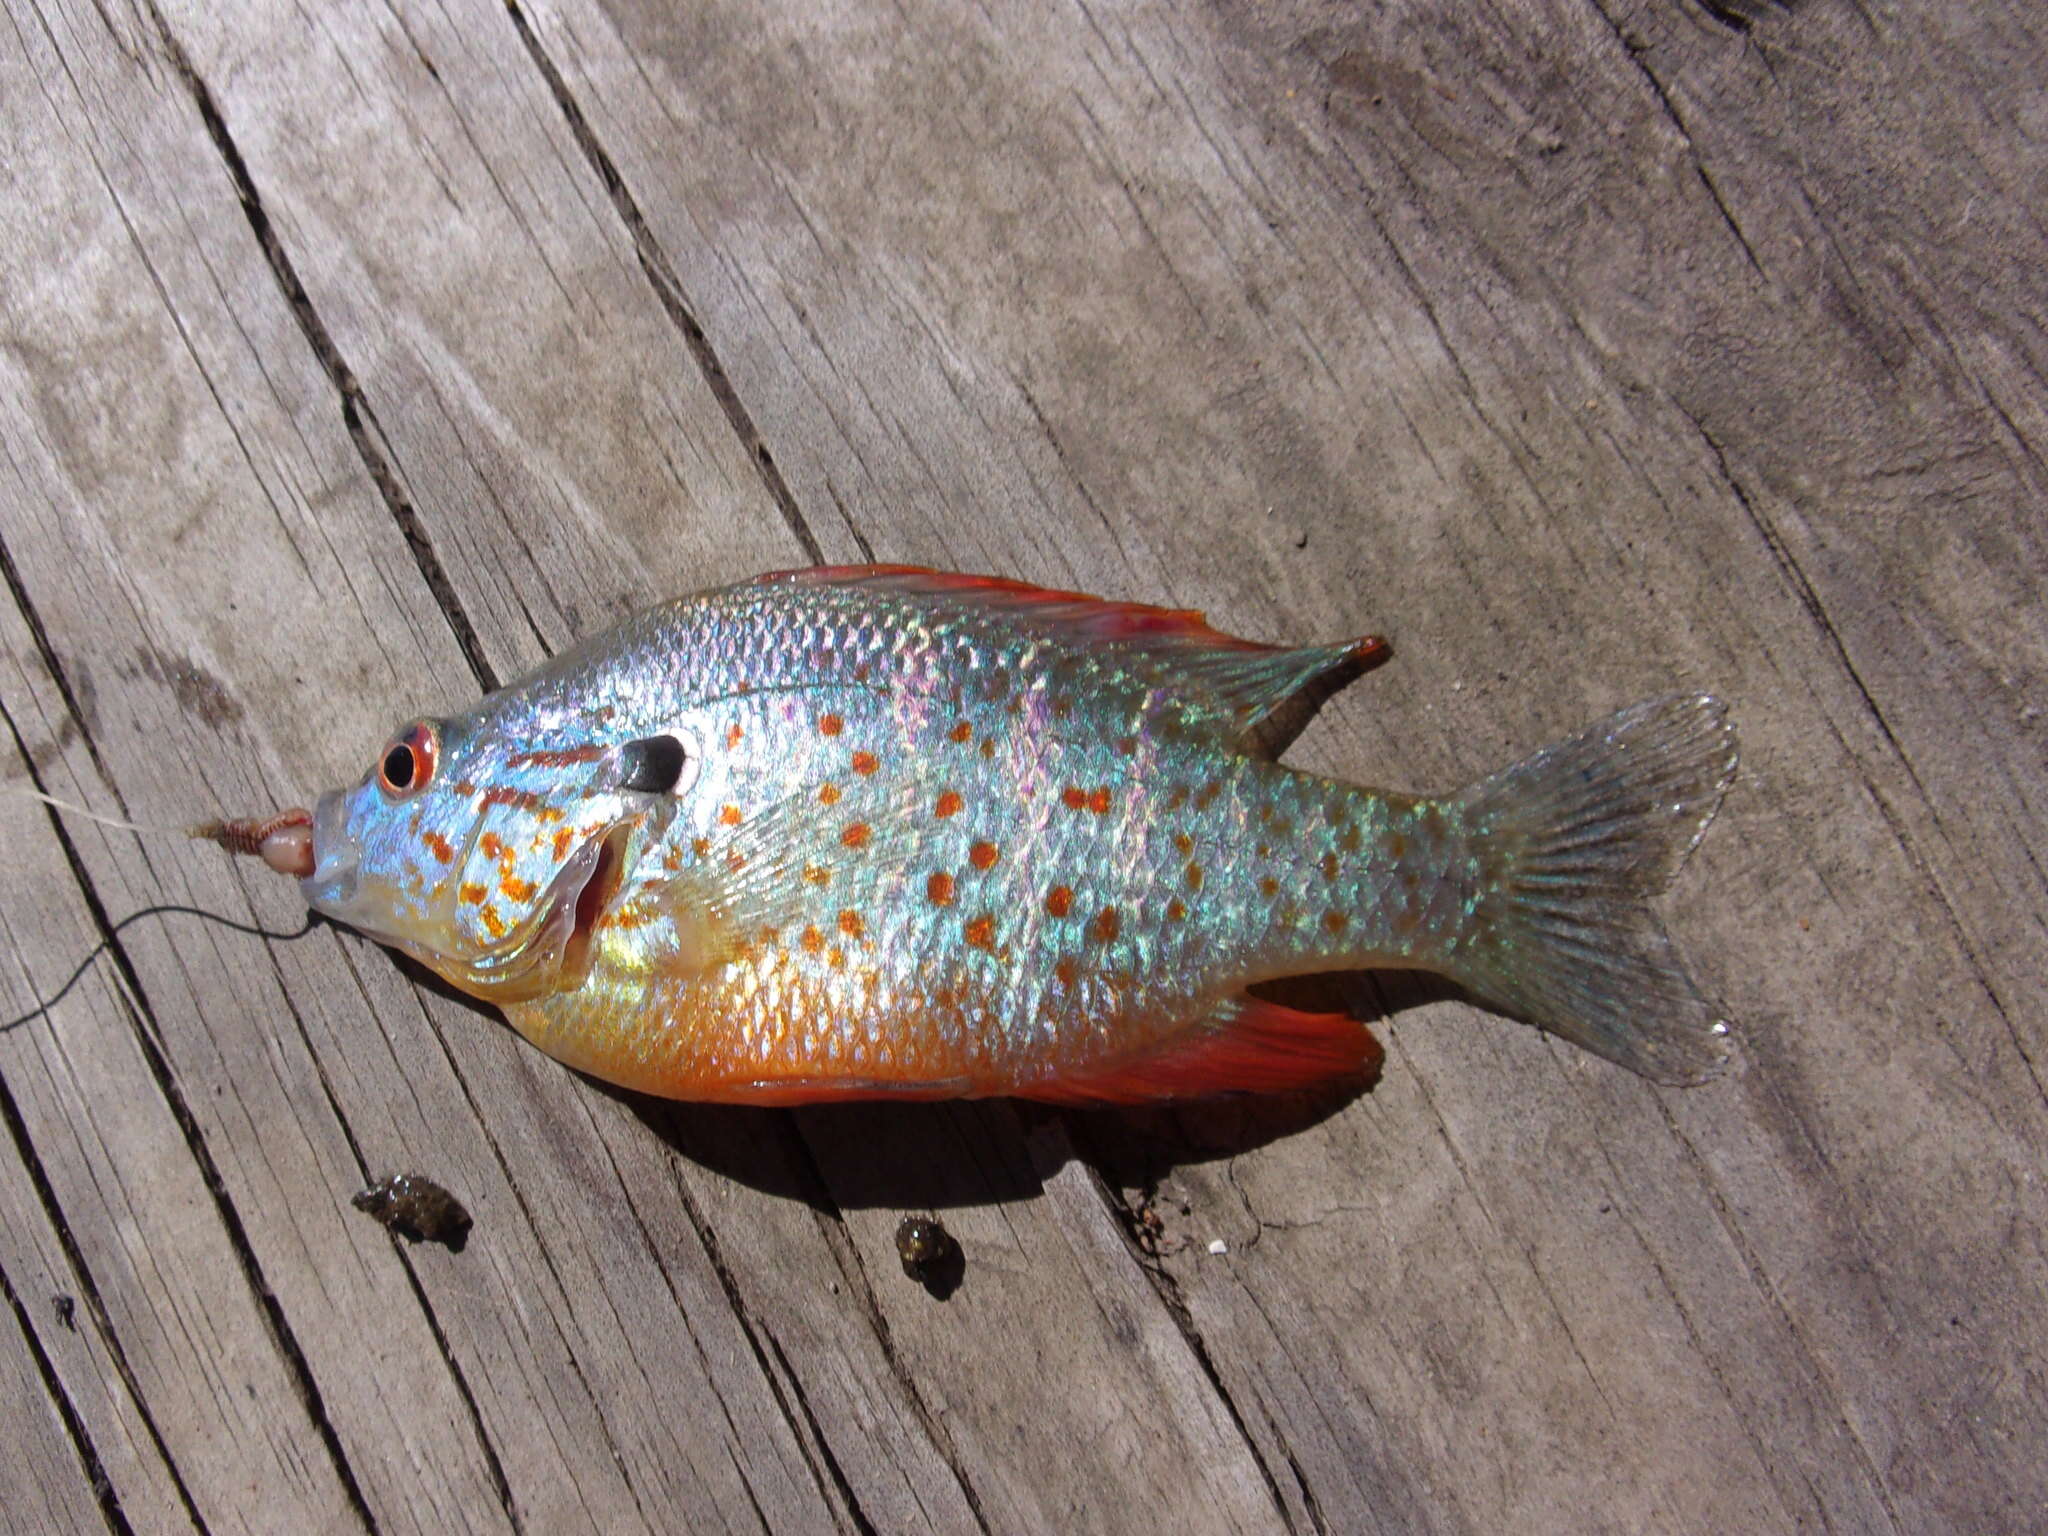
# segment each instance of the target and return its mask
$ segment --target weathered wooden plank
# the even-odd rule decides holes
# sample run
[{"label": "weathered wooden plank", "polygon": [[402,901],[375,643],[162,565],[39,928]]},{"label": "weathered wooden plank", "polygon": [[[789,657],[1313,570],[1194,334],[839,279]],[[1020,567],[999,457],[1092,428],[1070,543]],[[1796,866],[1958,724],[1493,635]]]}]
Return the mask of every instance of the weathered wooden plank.
[{"label": "weathered wooden plank", "polygon": [[[91,1497],[91,1470],[81,1465],[82,1476],[64,1476],[67,1461],[76,1463],[79,1455],[37,1366],[28,1331],[10,1327],[0,1338],[0,1389],[19,1408],[8,1417],[9,1436],[0,1446],[0,1494],[12,1520],[25,1529],[88,1530],[102,1518]],[[6,1300],[19,1304],[10,1283],[6,1288]]]},{"label": "weathered wooden plank", "polygon": [[[2040,18],[2012,5],[1926,13],[1811,1],[1740,30],[1675,2],[1342,15],[1291,9],[599,6],[173,13],[167,23],[17,8],[7,69],[10,193],[35,216],[0,239],[2,543],[43,643],[10,636],[0,696],[53,785],[158,820],[286,800],[347,776],[392,715],[468,693],[633,601],[803,555],[912,557],[1198,604],[1238,630],[1286,638],[1391,626],[1401,655],[1300,744],[1305,764],[1412,785],[1452,785],[1644,691],[1705,682],[1736,699],[1748,772],[1673,903],[1690,951],[1747,1025],[1740,1069],[1717,1088],[1665,1095],[1468,1010],[1396,987],[1387,1078],[1371,1096],[1278,1138],[1264,1110],[1072,1122],[1114,1189],[1070,1161],[1060,1119],[1001,1108],[760,1116],[634,1105],[588,1089],[351,940],[281,945],[148,923],[123,936],[131,976],[0,1042],[34,1159],[5,1167],[9,1276],[86,1268],[115,1297],[105,1338],[25,1313],[132,1521],[179,1523],[174,1473],[210,1524],[234,1524],[246,1476],[281,1523],[374,1518],[381,1525],[652,1523],[1379,1528],[1492,1526],[2021,1527],[2041,1504],[2042,1199],[2041,578],[2041,167],[2021,153]],[[288,889],[97,831],[72,843],[106,911],[171,897],[288,924]],[[481,1218],[464,1255],[399,1251],[340,1201],[386,1158],[445,1176]],[[201,1304],[242,1322],[251,1405],[212,1403],[203,1364],[153,1343],[152,1315]],[[968,1286],[941,1307],[896,1274],[888,1236],[901,1206],[932,1203],[969,1245]],[[91,936],[80,914],[32,927],[8,906],[10,941],[35,996]],[[199,1219],[128,1230],[89,1175],[109,1168],[119,1187],[197,1190]],[[1140,1268],[1112,1209],[1151,1197],[1165,1251]],[[246,1281],[218,1297],[176,1268],[210,1252]],[[99,1081],[133,1084],[139,1124],[108,1131]],[[48,1434],[48,1392],[21,1398],[25,1440]],[[255,1416],[299,1459],[236,1438]]]},{"label": "weathered wooden plank", "polygon": [[[1968,1324],[2035,1335],[2012,1302],[2041,1283],[2031,1248],[1992,1257],[2013,1225],[2039,1231],[2039,1003],[2038,742],[2016,705],[2039,675],[2039,297],[1991,253],[2038,248],[2039,173],[2011,152],[2032,22],[2006,7],[1925,51],[1921,27],[1811,6],[1738,34],[1672,6],[1362,18],[1135,6],[1046,14],[540,7],[535,29],[666,251],[802,502],[842,503],[880,551],[1209,601],[1253,633],[1392,624],[1406,657],[1302,754],[1318,767],[1451,785],[1607,706],[1674,681],[1709,682],[1736,697],[1753,772],[1677,907],[1702,966],[1753,1026],[1746,1068],[1728,1087],[1667,1102],[1492,1026],[1398,1029],[1393,1083],[1357,1114],[1186,1184],[1199,1221],[1260,1197],[1326,1229],[1312,1263],[1271,1233],[1244,1260],[1212,1265],[1198,1243],[1169,1267],[1235,1400],[1274,1404],[1267,1465],[1301,1464],[1297,1519],[1569,1523],[1597,1468],[1614,1521],[1957,1521],[2039,1497],[2034,1474],[1968,1426],[2011,1423],[2021,1376],[1958,1366]],[[1915,213],[1904,248],[1891,209],[1941,179],[1917,125],[1934,120],[1965,170]],[[1382,1223],[1333,1208],[1397,1154],[1410,1179]],[[1381,1353],[1354,1344],[1371,1297],[1403,1298]],[[1964,207],[2003,209],[1981,245],[1958,236]],[[1355,1299],[1331,1309],[1325,1276],[1350,1255]],[[2019,622],[1997,634],[1971,606],[1990,595]],[[1268,1366],[1276,1315],[1295,1367]],[[1361,615],[1357,592],[1403,594]]]},{"label": "weathered wooden plank", "polygon": [[[409,483],[416,461],[483,478],[487,491],[418,505],[437,548],[461,549],[465,579],[503,584],[483,611],[505,613],[531,598],[531,570],[520,563],[534,493],[532,484],[473,446],[493,430],[538,442],[555,435],[561,402],[545,382],[558,330],[588,328],[615,305],[603,356],[633,390],[687,373],[684,339],[662,313],[655,292],[608,247],[611,281],[593,257],[580,258],[589,311],[546,318],[554,297],[532,272],[521,301],[530,339],[478,332],[464,308],[475,286],[473,265],[445,266],[437,253],[451,243],[444,214],[410,162],[434,113],[451,114],[429,141],[482,146],[509,167],[560,163],[560,114],[541,77],[509,87],[532,62],[503,15],[482,7],[447,18],[401,12],[387,22],[331,17],[329,46],[307,49],[296,26],[220,28],[209,16],[174,14],[195,71],[225,82],[219,109],[279,230],[316,232],[325,238],[281,237],[316,311],[340,316],[332,332]],[[1062,1507],[1108,1508],[1132,1480],[1130,1446],[1092,1438],[1077,1452],[1059,1409],[1091,1401],[1101,1421],[1167,1426],[1185,1449],[1148,1470],[1145,1495],[1156,1509],[1258,1526],[1273,1515],[1255,1464],[1184,1345],[1164,1345],[1175,1332],[1169,1313],[1127,1259],[1120,1273],[1085,1285],[1037,1283],[1002,1337],[953,1318],[941,1331],[975,1341],[941,1376],[1005,1386],[1006,1405],[978,1407],[971,1435],[920,1450],[910,1468],[876,1460],[855,1423],[831,1417],[844,1393],[821,1380],[802,1384],[851,1496],[862,1510],[906,1483],[933,1485],[958,1516],[968,1485],[987,1490],[985,1512],[1009,1525],[1036,1525]],[[798,559],[765,496],[746,520],[731,506],[713,566],[683,538],[656,547],[642,534],[655,514],[595,493],[568,497],[592,519],[584,546],[560,559],[582,581],[641,602],[704,579],[735,559],[734,573]],[[861,1271],[879,1270],[887,1284],[851,1286],[833,1302],[834,1250],[807,1216],[778,1209],[738,1219],[785,1224],[788,1263],[813,1281],[804,1309],[837,1306],[869,1333],[928,1317],[930,1300],[893,1274],[888,1221],[868,1224]],[[395,202],[418,213],[361,227],[332,177],[277,114],[262,110],[274,90],[301,101],[342,92],[327,131],[360,136],[386,196],[406,173],[424,184]],[[484,348],[464,377],[492,381],[488,397],[454,399],[415,386],[411,362],[378,330],[358,330],[358,288],[367,272],[382,274],[381,305],[432,318],[438,359]],[[550,1166],[522,1170],[521,1196],[573,1229],[584,1229],[606,1171],[579,1161],[566,1131],[552,1125],[533,1133]],[[459,153],[441,152],[437,169],[465,211],[512,228],[554,229],[560,206],[509,173],[463,180]],[[529,659],[536,635],[556,644],[574,631],[575,610],[529,605],[535,625],[525,636],[486,618],[477,623],[482,650],[500,674]],[[588,1320],[586,1371],[650,1374],[645,1338]],[[623,486],[656,483],[667,447],[658,437],[605,442],[601,469]],[[606,1287],[667,1284],[652,1264],[635,1272],[619,1257],[621,1233],[588,1231],[554,1255],[603,1254]],[[1054,1262],[1073,1245],[1055,1210],[1032,1207],[1009,1218],[1023,1244]],[[1102,1287],[1151,1330],[1149,1354],[1113,1336],[1103,1311]],[[629,1459],[655,1408],[619,1409],[613,1429]],[[1062,1351],[1019,1380],[1022,1343],[1043,1334],[1064,1339]],[[929,1397],[922,1412],[904,1384],[898,1426],[919,1425],[928,1440],[944,1399]],[[725,422],[703,401],[673,408],[677,420]],[[1019,1463],[1043,1467],[1041,1486],[1005,1488]],[[238,95],[245,82],[262,82],[253,113]],[[510,1139],[500,1112],[486,1108],[495,1140]],[[838,1173],[820,1152],[822,1188],[832,1192]],[[1098,1238],[1114,1238],[1109,1212],[1095,1210]],[[1192,1483],[1174,1461],[1216,1469]],[[745,553],[766,539],[780,547],[774,557]],[[578,158],[589,196],[603,184]],[[586,1307],[580,1287],[567,1286],[566,1306]],[[1004,1158],[1026,1160],[1013,1131]]]},{"label": "weathered wooden plank", "polygon": [[[525,1069],[490,1023],[481,1064],[436,1035],[480,1022],[464,1009],[434,1019],[381,957],[362,975],[346,949],[285,946],[229,980],[253,945],[125,942],[165,1043],[166,1068],[219,1161],[220,1199],[298,1356],[267,1363],[313,1389],[323,1430],[305,1460],[347,1479],[360,1516],[381,1526],[663,1522],[670,1506],[736,1525],[817,1523],[826,1497],[712,1287],[696,1339],[673,1325],[696,1276],[622,1262],[565,1296],[557,1256],[617,1253],[621,1241],[516,1219],[527,1192],[503,1156],[519,1122],[488,1090],[491,1067]],[[65,740],[115,766],[130,805],[169,821],[193,815],[195,785],[247,806],[280,798],[241,771],[252,755],[279,783],[278,748],[299,746],[305,696],[335,703],[327,722],[373,743],[394,705],[381,669],[465,693],[457,642],[344,435],[333,382],[283,301],[199,109],[148,34],[113,39],[94,29],[78,73],[95,64],[172,122],[145,171],[172,183],[118,188],[155,285],[136,272],[73,312],[51,307],[59,331],[100,307],[165,308],[213,389],[188,388],[193,414],[143,454],[122,455],[118,421],[90,392],[124,383],[112,370],[86,374],[89,441],[48,408],[28,418],[26,439],[97,451],[128,477],[112,529],[51,454],[22,454],[34,470],[7,522],[24,600],[58,589],[45,629],[53,667],[74,680],[98,676],[99,719],[72,721]],[[403,1253],[345,1206],[376,1158],[442,1170],[484,1212],[506,1212],[476,1257]],[[198,893],[164,865],[108,868],[88,849],[84,861],[114,911],[171,888],[214,910],[247,905],[221,860],[190,849]],[[270,489],[285,535],[184,516],[178,502],[250,501],[251,484],[217,491],[215,433],[263,445],[239,462],[284,468]],[[101,550],[121,539],[121,559],[52,566],[63,546],[43,508],[60,508]],[[385,584],[354,591],[328,558],[289,555],[311,533],[313,550],[362,545]],[[329,1524],[283,1476],[270,1478],[276,1525]],[[225,650],[252,699],[247,707],[186,656]],[[545,1138],[551,1160],[595,1145],[587,1131]],[[317,519],[298,488],[340,467]],[[344,776],[331,744],[311,756],[313,782]],[[151,59],[169,93],[151,98],[130,66]],[[602,1189],[588,1184],[560,1207],[600,1209]],[[206,652],[191,637],[233,628],[229,646]],[[225,739],[237,748],[228,770],[204,773]],[[134,666],[139,623],[160,660]],[[253,1394],[247,1410],[276,1418],[275,1392]],[[192,271],[234,269],[241,278],[190,284]],[[291,896],[259,881],[256,910]],[[248,298],[240,313],[218,306],[223,291]],[[156,223],[175,207],[185,240]],[[209,1489],[231,1490],[238,1480],[209,1470]],[[597,1345],[579,1336],[586,1319],[604,1325]],[[189,1416],[201,1435],[215,1428],[204,1409]],[[57,759],[54,732],[29,744]],[[638,1374],[629,1391],[605,1372]]]}]

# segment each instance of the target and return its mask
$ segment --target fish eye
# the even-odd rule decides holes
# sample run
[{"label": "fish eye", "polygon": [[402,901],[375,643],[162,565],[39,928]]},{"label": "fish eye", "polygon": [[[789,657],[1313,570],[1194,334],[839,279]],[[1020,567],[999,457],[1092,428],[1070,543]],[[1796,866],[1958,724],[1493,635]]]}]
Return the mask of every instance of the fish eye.
[{"label": "fish eye", "polygon": [[404,730],[387,747],[379,763],[377,775],[380,786],[386,793],[396,797],[408,796],[426,785],[432,779],[437,753],[437,741],[432,726],[424,722],[418,722]]}]

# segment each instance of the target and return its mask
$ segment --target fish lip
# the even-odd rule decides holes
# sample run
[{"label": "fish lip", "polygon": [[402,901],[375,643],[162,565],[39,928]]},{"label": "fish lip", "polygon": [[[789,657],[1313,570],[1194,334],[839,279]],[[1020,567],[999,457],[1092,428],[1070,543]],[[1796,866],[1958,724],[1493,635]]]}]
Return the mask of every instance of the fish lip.
[{"label": "fish lip", "polygon": [[301,893],[310,908],[356,927],[347,914],[353,903],[359,886],[361,848],[346,832],[349,792],[335,789],[319,796],[312,818],[312,872],[300,879]]}]

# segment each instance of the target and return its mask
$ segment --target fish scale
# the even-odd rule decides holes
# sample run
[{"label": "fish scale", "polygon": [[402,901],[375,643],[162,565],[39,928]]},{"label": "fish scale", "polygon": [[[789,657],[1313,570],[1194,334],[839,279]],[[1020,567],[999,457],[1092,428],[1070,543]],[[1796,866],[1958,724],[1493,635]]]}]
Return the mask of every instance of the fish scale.
[{"label": "fish scale", "polygon": [[[325,796],[312,814],[307,900],[502,1006],[513,1025],[548,1053],[605,1079],[675,1097],[775,1103],[837,1097],[1014,1094],[1082,1103],[1291,1088],[1372,1067],[1379,1049],[1356,1020],[1296,1011],[1246,993],[1257,982],[1335,968],[1404,964],[1443,971],[1486,1000],[1661,1081],[1696,1081],[1726,1054],[1726,1027],[1692,984],[1649,904],[1712,814],[1733,772],[1733,738],[1718,700],[1689,694],[1640,705],[1455,795],[1431,798],[1371,790],[1295,771],[1271,759],[1261,736],[1278,709],[1381,656],[1377,640],[1288,651],[1220,634],[1198,615],[911,567],[857,567],[781,574],[675,601],[589,640],[469,710],[406,727],[357,786]],[[274,819],[303,841],[306,812]]]}]

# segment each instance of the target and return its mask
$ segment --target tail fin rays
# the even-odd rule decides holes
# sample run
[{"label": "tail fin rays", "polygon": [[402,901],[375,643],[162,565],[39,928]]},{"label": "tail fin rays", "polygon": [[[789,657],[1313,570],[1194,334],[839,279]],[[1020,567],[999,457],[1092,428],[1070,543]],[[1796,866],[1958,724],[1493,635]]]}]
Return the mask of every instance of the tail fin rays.
[{"label": "tail fin rays", "polygon": [[1649,899],[1664,889],[1711,819],[1734,776],[1737,744],[1720,699],[1698,694],[1672,696],[1636,705],[1476,785],[1460,798],[1482,865],[1496,873],[1448,967],[1453,976],[1495,1004],[1654,1081],[1674,1085],[1703,1082],[1724,1067],[1730,1046],[1727,1024],[1694,985]]}]

